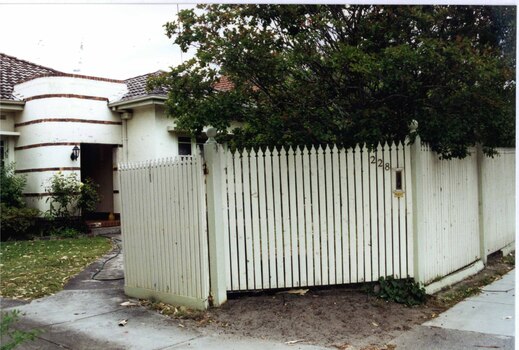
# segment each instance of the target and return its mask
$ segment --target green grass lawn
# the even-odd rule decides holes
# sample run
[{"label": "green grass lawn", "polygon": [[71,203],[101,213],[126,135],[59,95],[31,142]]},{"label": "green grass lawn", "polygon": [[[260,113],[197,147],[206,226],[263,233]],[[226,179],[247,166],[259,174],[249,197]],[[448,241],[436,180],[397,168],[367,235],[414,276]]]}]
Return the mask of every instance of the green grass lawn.
[{"label": "green grass lawn", "polygon": [[69,278],[80,272],[87,266],[103,255],[110,251],[112,247],[110,240],[100,237],[89,237],[85,238],[54,240],[28,241],[2,242],[0,246],[0,296],[5,297],[29,300],[52,294],[62,289]]}]

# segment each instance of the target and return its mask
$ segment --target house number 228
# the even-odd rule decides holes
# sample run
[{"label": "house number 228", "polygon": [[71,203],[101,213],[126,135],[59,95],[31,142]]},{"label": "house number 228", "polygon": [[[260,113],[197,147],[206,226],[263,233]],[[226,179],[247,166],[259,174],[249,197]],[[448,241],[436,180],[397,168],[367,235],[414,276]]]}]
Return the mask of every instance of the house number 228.
[{"label": "house number 228", "polygon": [[383,167],[385,171],[390,170],[390,164],[388,163],[384,163],[382,159],[378,159],[374,156],[370,156],[371,164],[377,164],[377,167]]}]

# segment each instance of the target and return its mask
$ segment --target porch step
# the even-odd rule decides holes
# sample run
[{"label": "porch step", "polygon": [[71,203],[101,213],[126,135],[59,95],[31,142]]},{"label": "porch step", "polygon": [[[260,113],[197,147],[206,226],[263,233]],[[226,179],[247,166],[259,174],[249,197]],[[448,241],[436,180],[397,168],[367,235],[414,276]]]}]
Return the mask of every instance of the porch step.
[{"label": "porch step", "polygon": [[103,227],[91,228],[90,230],[91,234],[95,236],[100,235],[119,235],[121,234],[121,230],[120,226],[112,226],[110,227]]},{"label": "porch step", "polygon": [[120,226],[120,220],[87,220],[86,222],[88,227],[90,228],[94,228],[109,227]]},{"label": "porch step", "polygon": [[93,235],[119,234],[121,233],[120,224],[120,220],[90,220],[86,222],[88,227],[89,227],[90,231]]}]

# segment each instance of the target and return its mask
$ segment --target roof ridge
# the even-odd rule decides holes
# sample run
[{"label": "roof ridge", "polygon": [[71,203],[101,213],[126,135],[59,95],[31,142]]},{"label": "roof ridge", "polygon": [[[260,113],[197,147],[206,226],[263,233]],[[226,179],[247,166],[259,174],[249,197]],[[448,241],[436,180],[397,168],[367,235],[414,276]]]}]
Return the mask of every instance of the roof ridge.
[{"label": "roof ridge", "polygon": [[154,71],[156,72],[151,72],[142,74],[132,77],[126,79],[123,81],[128,81],[128,80],[140,78],[146,76],[152,75],[160,73],[166,73],[166,71],[162,70],[158,69],[160,70]]},{"label": "roof ridge", "polygon": [[0,52],[0,55],[3,56],[28,64],[29,64],[36,67],[52,71],[56,73],[64,73],[66,72],[59,71],[53,68],[48,67],[31,62],[17,57]]}]

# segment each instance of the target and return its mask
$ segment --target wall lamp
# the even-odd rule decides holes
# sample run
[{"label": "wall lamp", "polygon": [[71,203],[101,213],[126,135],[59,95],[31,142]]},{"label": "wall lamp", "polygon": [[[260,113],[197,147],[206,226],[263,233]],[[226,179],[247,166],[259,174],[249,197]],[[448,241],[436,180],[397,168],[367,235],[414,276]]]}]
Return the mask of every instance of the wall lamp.
[{"label": "wall lamp", "polygon": [[72,150],[72,152],[70,156],[71,160],[74,161],[78,159],[80,154],[80,149],[76,144]]}]

